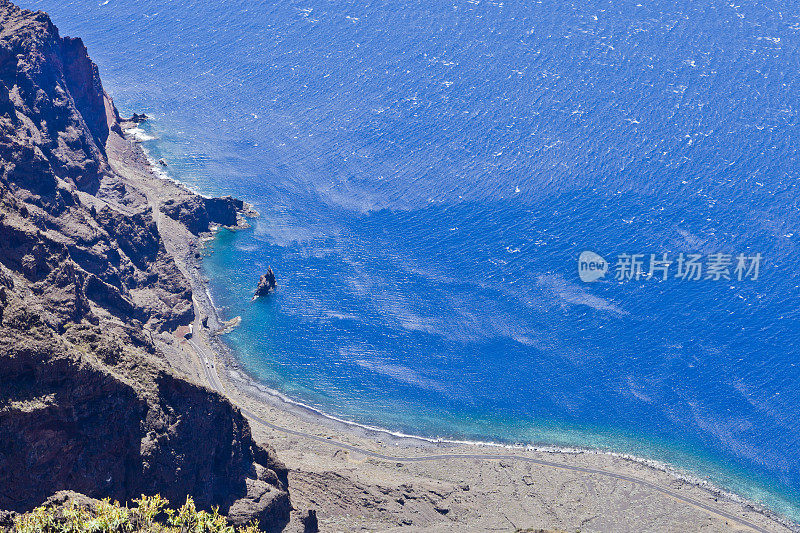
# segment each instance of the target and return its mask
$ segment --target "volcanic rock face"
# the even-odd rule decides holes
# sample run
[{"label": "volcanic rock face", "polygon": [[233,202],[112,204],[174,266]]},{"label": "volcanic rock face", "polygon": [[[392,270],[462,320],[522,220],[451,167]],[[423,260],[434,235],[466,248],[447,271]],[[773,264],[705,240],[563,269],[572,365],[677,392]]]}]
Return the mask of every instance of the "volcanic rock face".
[{"label": "volcanic rock face", "polygon": [[188,494],[202,507],[218,506],[241,523],[255,518],[267,529],[280,529],[289,518],[287,472],[271,451],[256,445],[243,415],[221,396],[175,376],[164,361],[156,337],[194,320],[191,287],[167,251],[153,215],[158,210],[186,221],[196,233],[207,231],[210,223],[235,224],[242,203],[232,199],[207,199],[185,194],[180,199],[191,207],[155,204],[134,184],[114,172],[105,155],[106,140],[121,133],[118,114],[103,90],[97,70],[79,39],[61,38],[46,14],[21,10],[5,0],[0,0],[0,509],[25,512],[60,490],[73,490],[91,497],[125,499],[158,492],[179,505]]},{"label": "volcanic rock face", "polygon": [[[0,103],[4,114],[1,127],[4,133],[0,150],[8,180],[36,193],[52,190],[56,174],[83,190],[96,191],[101,174],[107,169],[101,154],[108,132],[102,86],[95,66],[90,60],[80,39],[61,39],[56,29],[45,13],[25,13],[4,0],[0,1]],[[16,135],[5,135],[12,130]]]},{"label": "volcanic rock face", "polygon": [[233,226],[237,225],[239,214],[244,208],[244,203],[240,200],[231,197],[215,198],[205,198],[197,195],[184,199],[172,199],[165,201],[160,210],[168,216],[184,224],[192,233],[197,234],[208,232],[211,228],[211,224],[217,224],[225,226]]}]

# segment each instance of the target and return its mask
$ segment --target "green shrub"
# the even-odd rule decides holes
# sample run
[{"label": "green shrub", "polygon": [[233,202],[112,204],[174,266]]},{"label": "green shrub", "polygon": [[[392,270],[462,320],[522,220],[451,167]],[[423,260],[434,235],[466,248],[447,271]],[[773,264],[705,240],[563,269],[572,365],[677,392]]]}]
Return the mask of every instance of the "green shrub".
[{"label": "green shrub", "polygon": [[260,533],[258,528],[254,523],[237,529],[228,524],[227,520],[216,507],[211,513],[203,510],[198,511],[192,498],[188,496],[184,505],[177,509],[167,508],[169,502],[159,495],[142,497],[133,501],[137,506],[130,508],[105,499],[93,505],[79,505],[73,502],[60,507],[39,507],[16,518],[11,532],[16,533],[210,533]]}]

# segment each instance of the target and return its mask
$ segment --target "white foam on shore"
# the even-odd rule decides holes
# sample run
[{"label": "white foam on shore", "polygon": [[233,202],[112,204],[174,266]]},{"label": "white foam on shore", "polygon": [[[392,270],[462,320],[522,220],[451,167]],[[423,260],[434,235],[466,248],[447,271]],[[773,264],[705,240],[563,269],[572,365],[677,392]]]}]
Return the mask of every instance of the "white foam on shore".
[{"label": "white foam on shore", "polygon": [[[191,191],[186,185],[169,175],[159,163],[152,157],[147,149],[143,145],[139,144],[139,146],[146,158],[149,168],[153,175],[160,179],[170,182],[188,191]],[[134,130],[142,131],[138,127],[124,130],[126,134]],[[134,141],[135,140],[135,133],[134,136]],[[151,138],[155,140],[155,137]],[[198,193],[194,193],[200,195]]]},{"label": "white foam on shore", "polygon": [[138,125],[124,130],[125,135],[130,135],[137,142],[142,142],[154,140],[158,137],[147,134],[143,129],[141,129]]},{"label": "white foam on shore", "polygon": [[[207,199],[213,198],[213,196],[201,193],[193,190],[188,186],[176,178],[167,173],[163,166],[154,159],[146,148],[140,144],[139,145],[147,160],[149,166],[149,170],[158,178],[170,182],[191,193],[194,195]],[[220,227],[218,224],[211,224],[211,233],[214,234]],[[252,207],[249,203],[245,203],[246,206],[252,209]]]},{"label": "white foam on shore", "polygon": [[154,175],[163,180],[169,181],[184,187],[182,183],[176,179],[168,175],[166,171],[161,168],[159,164],[145,151],[145,152],[150,168]]},{"label": "white foam on shore", "polygon": [[145,132],[138,126],[123,129],[126,138],[132,137],[133,142],[137,143],[142,152],[146,158],[149,168],[153,175],[163,180],[171,182],[188,191],[191,191],[186,185],[169,175],[164,169],[151,155],[145,146],[140,143],[157,139],[158,137],[150,135]]}]

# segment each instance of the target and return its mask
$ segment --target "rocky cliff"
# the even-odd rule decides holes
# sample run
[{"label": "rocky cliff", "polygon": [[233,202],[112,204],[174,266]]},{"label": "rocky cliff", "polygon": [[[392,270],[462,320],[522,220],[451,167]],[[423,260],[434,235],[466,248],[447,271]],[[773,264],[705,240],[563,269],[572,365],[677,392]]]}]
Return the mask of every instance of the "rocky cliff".
[{"label": "rocky cliff", "polygon": [[127,500],[138,495],[158,493],[179,504],[188,494],[202,507],[218,506],[240,522],[256,519],[267,529],[280,530],[290,515],[286,470],[272,453],[253,442],[247,421],[227,400],[201,386],[181,379],[165,362],[157,337],[194,320],[192,289],[164,244],[157,222],[161,213],[187,224],[193,233],[206,232],[211,224],[234,224],[243,204],[230,199],[205,199],[183,191],[176,199],[158,202],[111,167],[105,151],[110,137],[122,139],[119,118],[80,39],[62,38],[46,14],[22,10],[5,0],[0,0],[0,509],[24,512],[60,490],[72,490],[91,496]]}]

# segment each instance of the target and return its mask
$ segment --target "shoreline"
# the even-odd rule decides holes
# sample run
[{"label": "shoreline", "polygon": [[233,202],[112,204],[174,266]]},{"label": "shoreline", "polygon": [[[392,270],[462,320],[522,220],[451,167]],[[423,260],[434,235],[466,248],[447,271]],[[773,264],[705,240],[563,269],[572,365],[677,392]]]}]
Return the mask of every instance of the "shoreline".
[{"label": "shoreline", "polygon": [[540,444],[511,444],[486,440],[464,440],[428,437],[355,422],[338,417],[294,399],[261,383],[246,370],[232,351],[216,334],[210,343],[212,352],[226,374],[225,382],[257,401],[266,403],[298,417],[306,417],[335,431],[353,432],[365,438],[387,441],[396,446],[411,447],[416,450],[422,449],[449,450],[462,446],[515,451],[523,453],[530,452],[558,455],[602,455],[624,460],[666,474],[679,481],[691,484],[714,495],[744,506],[754,512],[761,514],[793,531],[800,531],[800,525],[774,511],[768,507],[702,479],[672,464],[631,454],[589,447]]},{"label": "shoreline", "polygon": [[[681,471],[674,465],[621,453],[582,447],[511,445],[496,442],[460,441],[407,434],[341,419],[288,397],[276,390],[270,389],[249,374],[217,332],[223,331],[227,323],[222,320],[213,302],[208,283],[202,274],[202,250],[217,228],[197,239],[180,232],[161,232],[179,266],[193,287],[195,311],[193,344],[199,342],[217,362],[210,365],[215,374],[219,374],[224,390],[220,392],[241,409],[243,404],[251,414],[276,421],[273,427],[300,427],[312,430],[306,434],[320,436],[330,444],[338,443],[348,447],[364,447],[363,454],[372,455],[376,446],[379,449],[392,446],[392,454],[402,451],[403,457],[394,455],[394,459],[416,460],[411,453],[439,451],[439,452],[502,450],[510,455],[502,456],[504,459],[522,458],[523,456],[547,457],[545,463],[554,459],[565,463],[587,460],[587,458],[601,458],[600,463],[621,461],[640,477],[667,477],[684,488],[687,486],[699,491],[715,504],[739,507],[745,515],[755,515],[755,523],[768,521],[761,525],[770,529],[755,529],[760,531],[800,531],[800,525],[760,504]],[[137,147],[147,166],[136,170],[164,183],[163,187],[155,186],[155,196],[162,198],[169,197],[169,189],[173,187],[195,194],[189,188],[157,167],[139,140],[124,138],[133,147]],[[198,354],[185,354],[170,362],[197,381],[214,389],[213,383],[209,383]],[[177,343],[185,352],[190,343],[181,339]],[[745,527],[754,520],[753,516],[742,519]],[[646,486],[654,484],[648,478],[638,480]],[[202,328],[203,317],[208,319],[209,328]],[[500,455],[482,460],[500,460]],[[247,225],[240,225],[232,229],[242,229]],[[301,431],[288,430],[301,435]],[[271,443],[275,437],[266,440]]]},{"label": "shoreline", "polygon": [[[266,386],[250,375],[223,340],[215,335],[210,341],[211,352],[218,362],[217,371],[221,368],[225,374],[223,383],[254,400],[285,411],[291,416],[308,419],[333,431],[353,433],[360,437],[375,440],[401,449],[405,452],[434,451],[444,452],[457,450],[461,447],[482,448],[489,452],[493,450],[513,451],[523,453],[531,452],[561,456],[599,455],[623,460],[653,471],[665,474],[676,480],[690,484],[730,503],[738,504],[755,513],[760,514],[792,531],[800,532],[800,525],[765,506],[692,475],[671,464],[630,454],[588,447],[548,445],[509,444],[491,441],[458,440],[410,434],[351,421],[330,414],[288,397],[279,391]],[[230,389],[226,388],[224,392],[229,396]]]}]

